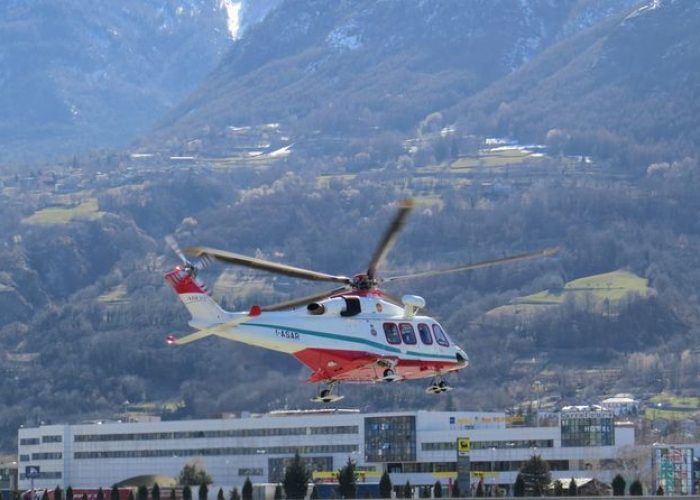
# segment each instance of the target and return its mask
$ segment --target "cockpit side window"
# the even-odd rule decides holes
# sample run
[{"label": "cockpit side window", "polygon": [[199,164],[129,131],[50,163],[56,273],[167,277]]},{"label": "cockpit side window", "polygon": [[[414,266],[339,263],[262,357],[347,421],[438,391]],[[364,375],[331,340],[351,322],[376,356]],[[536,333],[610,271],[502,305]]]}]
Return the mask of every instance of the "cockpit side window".
[{"label": "cockpit side window", "polygon": [[417,328],[418,328],[419,335],[423,344],[428,345],[432,345],[433,341],[430,329],[426,324],[420,323]]},{"label": "cockpit side window", "polygon": [[438,344],[445,347],[449,346],[449,342],[444,332],[440,326],[434,323],[433,330],[435,340]]},{"label": "cockpit side window", "polygon": [[400,323],[400,331],[402,339],[405,344],[416,344],[417,342],[413,326],[408,323]]},{"label": "cockpit side window", "polygon": [[399,330],[396,324],[392,323],[384,323],[383,326],[386,338],[389,344],[401,344],[401,338],[399,334]]}]

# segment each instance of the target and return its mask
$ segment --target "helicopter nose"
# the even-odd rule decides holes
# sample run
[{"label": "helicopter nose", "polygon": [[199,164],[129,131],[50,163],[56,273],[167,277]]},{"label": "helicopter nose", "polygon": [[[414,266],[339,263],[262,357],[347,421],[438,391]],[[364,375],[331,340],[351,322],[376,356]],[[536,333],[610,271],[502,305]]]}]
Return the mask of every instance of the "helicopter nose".
[{"label": "helicopter nose", "polygon": [[457,347],[456,350],[456,356],[457,362],[460,366],[465,367],[469,366],[469,359],[467,355],[461,348]]}]

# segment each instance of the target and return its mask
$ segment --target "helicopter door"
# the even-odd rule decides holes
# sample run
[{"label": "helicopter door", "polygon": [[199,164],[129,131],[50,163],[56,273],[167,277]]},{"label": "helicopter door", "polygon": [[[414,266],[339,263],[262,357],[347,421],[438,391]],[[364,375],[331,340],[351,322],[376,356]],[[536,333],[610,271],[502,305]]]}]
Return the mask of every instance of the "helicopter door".
[{"label": "helicopter door", "polygon": [[433,334],[431,328],[428,324],[424,323],[417,324],[418,336],[420,340],[419,345],[421,345],[421,351],[429,353],[433,353],[438,352],[438,348],[434,342]]}]

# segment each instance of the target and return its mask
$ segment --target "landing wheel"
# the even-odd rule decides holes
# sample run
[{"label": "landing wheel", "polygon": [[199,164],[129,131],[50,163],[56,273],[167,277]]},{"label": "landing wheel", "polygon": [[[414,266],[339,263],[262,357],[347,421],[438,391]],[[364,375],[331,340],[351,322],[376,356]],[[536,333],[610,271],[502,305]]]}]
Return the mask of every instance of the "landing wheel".
[{"label": "landing wheel", "polygon": [[433,394],[437,394],[448,391],[452,389],[442,377],[443,376],[437,375],[439,376],[434,377],[430,385],[426,390],[426,393]]},{"label": "landing wheel", "polygon": [[329,383],[327,387],[320,390],[317,396],[311,398],[311,402],[322,403],[330,403],[338,401],[344,398],[340,394],[339,396],[338,389],[339,385],[337,381]]}]

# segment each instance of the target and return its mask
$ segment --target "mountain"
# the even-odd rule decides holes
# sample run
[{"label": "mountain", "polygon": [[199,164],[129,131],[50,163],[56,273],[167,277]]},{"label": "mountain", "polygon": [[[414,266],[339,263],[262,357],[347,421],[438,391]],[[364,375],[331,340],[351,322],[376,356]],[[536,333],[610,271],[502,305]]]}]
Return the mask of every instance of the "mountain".
[{"label": "mountain", "polygon": [[288,0],[271,12],[238,41],[215,70],[201,84],[195,92],[163,119],[155,136],[157,141],[191,138],[216,133],[228,125],[282,121],[291,124],[300,132],[318,130],[329,133],[364,133],[377,127],[404,130],[413,129],[418,121],[431,112],[448,108],[517,69],[552,44],[630,6],[634,2],[623,0],[609,2],[576,0],[558,2],[489,0],[427,2],[390,0],[382,2],[368,0],[327,2],[319,0]]},{"label": "mountain", "polygon": [[223,53],[231,46],[235,34],[229,31],[227,3],[217,0],[155,0],[147,2],[136,0],[83,2],[76,0],[7,0],[0,4],[0,61],[3,69],[0,75],[0,128],[1,160],[26,159],[71,154],[90,148],[120,145],[149,128],[161,114],[185,96],[215,65]]},{"label": "mountain", "polygon": [[587,31],[550,47],[529,63],[458,106],[453,114],[465,128],[483,133],[512,136],[522,140],[544,142],[549,138],[552,145],[574,153],[592,154],[599,158],[620,157],[643,172],[651,162],[697,155],[697,146],[700,142],[698,95],[700,76],[700,35],[696,28],[700,23],[700,4],[680,0],[653,0],[642,4],[630,12],[610,19]]}]

